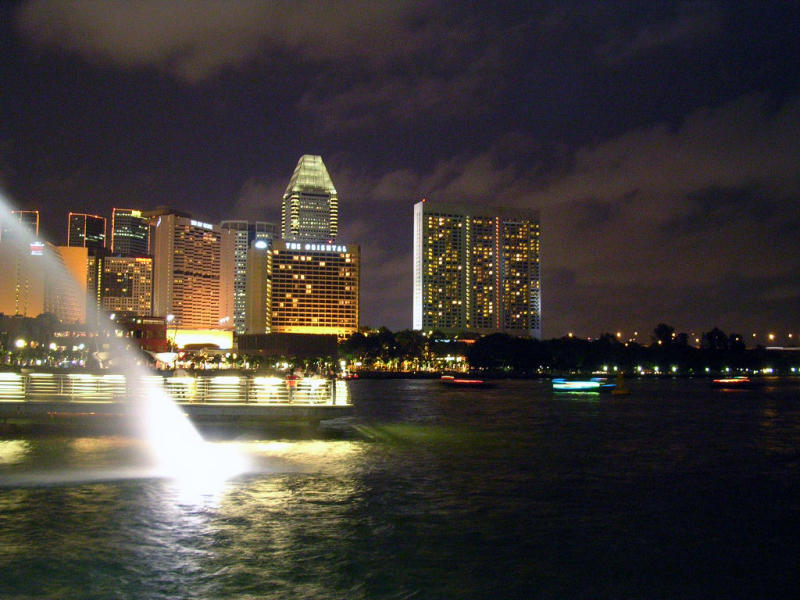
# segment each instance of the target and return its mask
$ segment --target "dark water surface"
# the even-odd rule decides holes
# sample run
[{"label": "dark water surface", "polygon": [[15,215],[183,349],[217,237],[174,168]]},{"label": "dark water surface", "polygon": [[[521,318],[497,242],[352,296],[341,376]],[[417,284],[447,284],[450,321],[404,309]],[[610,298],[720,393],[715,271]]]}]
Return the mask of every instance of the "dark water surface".
[{"label": "dark water surface", "polygon": [[359,435],[311,439],[269,438],[249,432],[217,443],[235,446],[251,458],[255,471],[210,489],[189,490],[141,472],[139,442],[121,436],[6,436],[0,440],[0,598],[434,598],[793,598],[800,580],[800,381],[773,381],[759,391],[713,392],[704,380],[633,381],[632,396],[554,395],[546,382],[504,381],[491,390],[449,389],[432,380],[362,381],[351,382]]}]

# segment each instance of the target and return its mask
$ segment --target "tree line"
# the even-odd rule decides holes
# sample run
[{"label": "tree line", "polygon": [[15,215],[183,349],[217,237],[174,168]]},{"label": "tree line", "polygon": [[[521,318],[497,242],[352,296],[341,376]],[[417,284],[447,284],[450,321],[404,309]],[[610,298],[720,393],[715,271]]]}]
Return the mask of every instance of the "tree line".
[{"label": "tree line", "polygon": [[[763,347],[747,348],[742,335],[735,333],[728,334],[716,327],[701,335],[699,347],[691,344],[688,334],[677,333],[673,327],[661,322],[653,331],[650,343],[625,342],[609,332],[591,340],[568,336],[546,340],[515,337],[500,332],[484,336],[468,335],[449,337],[438,331],[426,336],[419,331],[405,330],[394,333],[385,327],[366,333],[356,333],[340,344],[339,353],[351,363],[360,363],[361,368],[383,370],[446,370],[448,366],[491,374],[515,376],[532,376],[550,374],[613,372],[695,375],[757,371],[790,372],[795,363],[800,364],[800,353],[776,352]],[[465,357],[465,363],[456,362],[456,357]]]}]

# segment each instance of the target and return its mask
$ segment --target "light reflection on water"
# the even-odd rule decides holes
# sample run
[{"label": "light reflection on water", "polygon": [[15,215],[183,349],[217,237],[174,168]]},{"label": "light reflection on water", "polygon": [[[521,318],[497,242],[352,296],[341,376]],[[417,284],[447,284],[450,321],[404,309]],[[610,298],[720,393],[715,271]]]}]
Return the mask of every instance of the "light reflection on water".
[{"label": "light reflection on water", "polygon": [[[170,480],[150,477],[108,480],[87,475],[137,466],[143,463],[141,444],[125,437],[36,437],[0,441],[0,523],[0,597],[165,598],[654,598],[781,597],[798,582],[796,538],[800,523],[795,497],[800,485],[800,405],[797,384],[734,395],[712,393],[702,381],[629,382],[633,395],[624,399],[557,398],[540,382],[506,382],[491,390],[445,390],[434,382],[362,382],[353,385],[358,434],[348,439],[237,438],[213,443],[236,448],[249,458],[250,470],[215,487],[190,494]],[[84,477],[47,486],[9,486],[10,478],[71,471]]]}]

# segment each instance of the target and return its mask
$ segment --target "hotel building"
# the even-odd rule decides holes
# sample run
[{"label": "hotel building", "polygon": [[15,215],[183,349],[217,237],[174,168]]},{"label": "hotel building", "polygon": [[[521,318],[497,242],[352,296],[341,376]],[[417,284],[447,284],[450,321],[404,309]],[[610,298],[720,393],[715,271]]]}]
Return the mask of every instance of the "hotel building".
[{"label": "hotel building", "polygon": [[359,313],[360,250],[358,246],[349,245],[279,240],[273,243],[272,249],[263,249],[270,254],[268,259],[262,259],[261,263],[267,271],[269,293],[265,295],[269,312],[262,317],[266,330],[275,333],[333,334],[343,337],[358,332]]},{"label": "hotel building", "polygon": [[154,233],[151,249],[154,261],[153,302],[153,315],[163,317],[171,315],[176,327],[183,329],[231,329],[233,324],[234,237],[231,233],[213,225],[192,219],[189,215],[166,209],[145,212],[154,224]]},{"label": "hotel building", "polygon": [[438,330],[450,334],[468,331],[483,333],[504,332],[514,335],[541,338],[540,229],[538,213],[508,209],[473,209],[423,200],[414,205],[413,323],[414,330]]},{"label": "hotel building", "polygon": [[282,202],[282,218],[281,227],[283,238],[290,241],[334,242],[338,231],[338,195],[321,157],[313,155],[303,155],[299,160],[284,194]]},{"label": "hotel building", "polygon": [[106,247],[106,221],[105,217],[80,213],[74,213],[70,212],[68,218],[68,226],[67,247],[83,247],[96,250]]},{"label": "hotel building", "polygon": [[47,262],[43,256],[46,249],[45,243],[40,242],[26,243],[15,239],[14,234],[0,239],[0,268],[4,274],[0,281],[0,313],[28,317],[35,317],[44,312],[46,269]]}]

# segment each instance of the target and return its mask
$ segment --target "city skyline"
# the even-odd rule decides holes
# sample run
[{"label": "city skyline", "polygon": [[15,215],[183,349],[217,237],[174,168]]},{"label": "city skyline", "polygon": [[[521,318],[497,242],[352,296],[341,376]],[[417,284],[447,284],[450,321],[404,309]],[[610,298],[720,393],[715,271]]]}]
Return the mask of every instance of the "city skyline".
[{"label": "city skyline", "polygon": [[112,207],[149,208],[167,204],[211,223],[237,219],[278,223],[287,175],[302,154],[323,155],[339,196],[339,241],[361,245],[361,324],[400,330],[412,325],[412,213],[419,200],[541,211],[544,337],[650,330],[663,320],[681,331],[706,331],[715,326],[744,334],[800,330],[800,238],[800,182],[795,169],[800,160],[800,43],[794,30],[800,7],[782,2],[702,3],[512,3],[489,6],[398,2],[387,5],[358,2],[295,4],[142,2],[105,5],[39,0],[0,6],[2,95],[0,141],[0,188],[23,210],[40,210],[40,230],[55,244],[61,243],[68,212],[110,215]]}]

